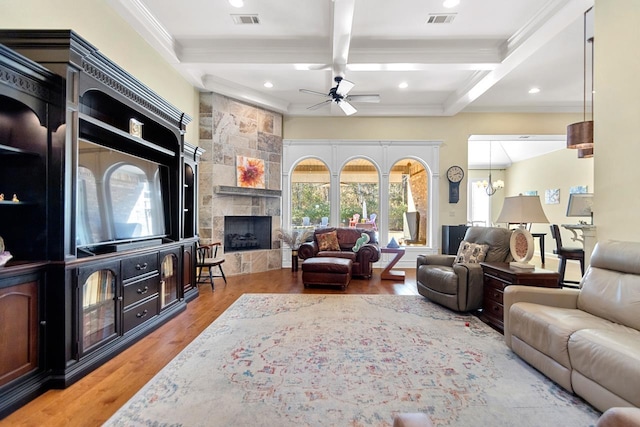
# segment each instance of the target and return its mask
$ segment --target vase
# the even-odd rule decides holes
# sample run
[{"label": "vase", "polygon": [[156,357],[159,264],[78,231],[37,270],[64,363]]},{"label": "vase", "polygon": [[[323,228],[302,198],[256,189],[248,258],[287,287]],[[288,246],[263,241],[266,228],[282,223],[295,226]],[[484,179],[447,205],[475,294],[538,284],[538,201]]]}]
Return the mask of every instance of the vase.
[{"label": "vase", "polygon": [[292,272],[297,272],[298,270],[298,251],[296,250],[292,250],[292,257],[291,268]]}]

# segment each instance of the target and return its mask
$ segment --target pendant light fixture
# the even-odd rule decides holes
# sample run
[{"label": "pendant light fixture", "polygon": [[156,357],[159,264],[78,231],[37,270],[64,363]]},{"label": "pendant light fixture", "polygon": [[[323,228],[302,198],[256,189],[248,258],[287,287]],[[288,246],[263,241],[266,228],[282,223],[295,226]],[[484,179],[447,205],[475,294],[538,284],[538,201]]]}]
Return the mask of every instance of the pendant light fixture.
[{"label": "pendant light fixture", "polygon": [[490,142],[489,148],[489,174],[488,181],[484,180],[485,181],[477,181],[477,187],[484,187],[485,191],[488,196],[493,196],[497,190],[504,188],[504,181],[500,180],[492,181],[492,165],[491,161],[492,147],[492,141],[488,141]]},{"label": "pendant light fixture", "polygon": [[[583,81],[583,121],[571,124],[567,126],[567,148],[574,149],[592,149],[594,145],[593,134],[593,47],[594,37],[587,38],[587,14],[593,10],[591,8],[584,12],[584,31],[583,44],[584,48],[583,57],[583,68],[584,72]],[[586,104],[587,90],[587,43],[591,44],[591,98],[592,120],[587,121],[586,116],[587,102]]]}]

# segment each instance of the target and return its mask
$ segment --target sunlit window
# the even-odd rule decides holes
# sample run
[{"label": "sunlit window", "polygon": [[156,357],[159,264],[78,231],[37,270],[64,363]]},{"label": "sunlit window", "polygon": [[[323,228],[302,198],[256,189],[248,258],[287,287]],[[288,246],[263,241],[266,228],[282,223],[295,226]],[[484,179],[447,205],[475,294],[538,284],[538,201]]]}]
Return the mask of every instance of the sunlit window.
[{"label": "sunlit window", "polygon": [[414,159],[401,159],[393,165],[389,177],[389,216],[388,221],[389,237],[394,238],[400,245],[417,244],[425,244],[427,236],[428,188],[427,172],[422,164]]},{"label": "sunlit window", "polygon": [[329,226],[328,221],[331,209],[330,202],[330,174],[328,168],[322,161],[315,159],[305,159],[298,163],[291,174],[291,224],[293,228],[302,227],[314,228],[318,226]]},{"label": "sunlit window", "polygon": [[365,159],[354,159],[345,164],[340,175],[340,220],[343,226],[358,226],[377,229],[379,208],[379,176],[378,171],[374,164]]}]

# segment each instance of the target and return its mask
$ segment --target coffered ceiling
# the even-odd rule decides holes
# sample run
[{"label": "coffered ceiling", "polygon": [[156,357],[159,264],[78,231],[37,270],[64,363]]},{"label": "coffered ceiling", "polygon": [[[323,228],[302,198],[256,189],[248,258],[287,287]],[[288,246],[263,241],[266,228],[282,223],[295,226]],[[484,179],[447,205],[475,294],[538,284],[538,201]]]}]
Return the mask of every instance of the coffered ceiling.
[{"label": "coffered ceiling", "polygon": [[[594,0],[460,0],[459,6],[444,8],[442,0],[244,0],[243,8],[235,8],[225,0],[107,0],[111,6],[183,75],[198,88],[223,94],[290,115],[328,116],[345,114],[333,103],[315,110],[306,108],[324,100],[321,96],[299,92],[302,88],[327,94],[334,85],[334,77],[339,75],[356,84],[350,94],[380,94],[380,103],[354,103],[358,116],[450,116],[462,112],[491,111],[531,112],[581,112],[583,107],[583,16]],[[533,87],[539,87],[540,93],[527,93]],[[451,22],[429,24],[428,20]],[[274,87],[266,88],[264,82],[270,82]],[[398,88],[405,81],[407,88]]]}]

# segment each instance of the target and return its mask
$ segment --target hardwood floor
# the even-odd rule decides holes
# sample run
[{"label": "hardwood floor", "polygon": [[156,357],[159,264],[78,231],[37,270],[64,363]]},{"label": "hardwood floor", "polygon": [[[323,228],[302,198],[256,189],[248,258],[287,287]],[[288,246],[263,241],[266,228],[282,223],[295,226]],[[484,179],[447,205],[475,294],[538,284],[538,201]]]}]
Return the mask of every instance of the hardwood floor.
[{"label": "hardwood floor", "polygon": [[216,279],[214,293],[208,284],[200,284],[200,296],[188,304],[187,310],[82,379],[64,390],[51,390],[16,411],[0,421],[0,425],[47,426],[99,426],[125,403],[146,383],[236,300],[243,293],[318,293],[341,294],[387,294],[418,295],[415,280],[415,269],[406,269],[406,282],[380,281],[380,270],[376,270],[371,280],[353,279],[345,291],[329,288],[304,288],[301,279],[301,270],[293,274],[288,268],[264,273],[229,277],[227,286],[221,279]]}]

